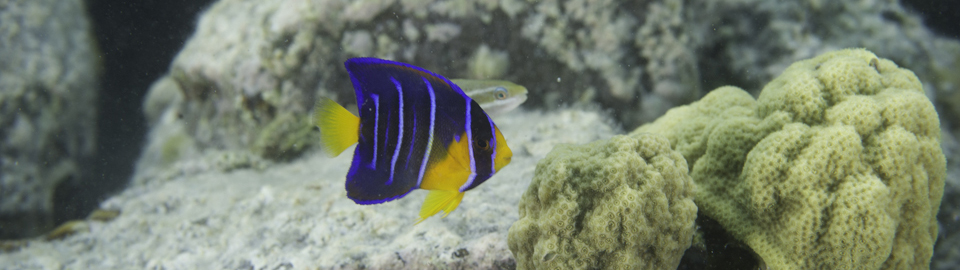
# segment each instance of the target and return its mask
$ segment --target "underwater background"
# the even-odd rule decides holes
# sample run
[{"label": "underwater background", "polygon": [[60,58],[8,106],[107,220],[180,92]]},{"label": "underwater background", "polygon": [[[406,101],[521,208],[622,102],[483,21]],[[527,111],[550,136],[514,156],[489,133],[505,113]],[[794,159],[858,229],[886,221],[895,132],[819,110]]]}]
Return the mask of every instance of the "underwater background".
[{"label": "underwater background", "polygon": [[[388,0],[204,1],[0,0],[0,253],[0,269],[317,269],[375,269],[656,268],[673,269],[835,268],[956,269],[960,263],[960,149],[955,138],[960,110],[960,8],[952,1],[658,1]],[[414,225],[423,194],[381,205],[357,206],[344,195],[343,184],[349,157],[329,158],[321,154],[311,117],[314,101],[323,95],[346,105],[356,102],[343,62],[352,57],[376,57],[410,63],[451,78],[504,79],[525,86],[530,92],[522,107],[494,118],[516,155],[509,166],[467,196],[458,211]],[[823,85],[822,104],[809,104],[802,86],[814,79]],[[761,158],[782,148],[781,164]],[[791,180],[817,178],[823,182],[790,186]],[[830,170],[826,175],[802,175],[804,171]]]}]

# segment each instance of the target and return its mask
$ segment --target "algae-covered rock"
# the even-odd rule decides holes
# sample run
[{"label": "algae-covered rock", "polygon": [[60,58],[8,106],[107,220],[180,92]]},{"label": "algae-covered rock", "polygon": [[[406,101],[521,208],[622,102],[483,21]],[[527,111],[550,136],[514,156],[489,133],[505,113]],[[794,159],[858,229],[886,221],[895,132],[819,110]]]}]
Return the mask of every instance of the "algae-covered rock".
[{"label": "algae-covered rock", "polygon": [[96,148],[97,77],[99,68],[98,55],[90,24],[84,12],[84,0],[49,0],[35,1],[17,0],[13,1],[0,1],[0,239],[35,236],[53,227],[55,211],[75,207],[55,205],[55,193],[58,189],[64,192],[75,192],[73,187],[88,185],[92,157]]},{"label": "algae-covered rock", "polygon": [[262,129],[252,147],[255,153],[267,158],[283,160],[292,158],[298,156],[309,147],[316,143],[317,138],[311,118],[297,116],[290,114],[284,114],[272,120],[274,121]]},{"label": "algae-covered rock", "polygon": [[717,89],[693,104],[673,109],[655,122],[638,128],[632,136],[644,136],[649,132],[664,134],[691,165],[690,175],[697,184],[696,201],[702,212],[715,219],[734,236],[749,245],[771,269],[914,269],[928,268],[937,231],[936,215],[943,192],[945,173],[945,161],[940,146],[939,120],[918,79],[913,73],[862,49],[847,49],[795,63],[765,87],[756,101],[743,90],[731,87]]},{"label": "algae-covered rock", "polygon": [[691,245],[697,209],[693,202],[693,183],[687,172],[687,163],[679,153],[670,149],[666,137],[650,134],[642,134],[634,137],[620,136],[583,145],[559,145],[538,164],[534,178],[520,202],[520,219],[510,227],[508,244],[517,260],[518,269],[675,269],[683,253]]},{"label": "algae-covered rock", "polygon": [[[582,1],[464,0],[345,1],[341,0],[286,1],[280,0],[215,1],[197,21],[196,31],[171,64],[168,78],[179,84],[184,98],[176,108],[183,115],[185,131],[201,150],[249,150],[265,134],[260,132],[286,114],[308,117],[317,96],[326,96],[348,106],[355,101],[353,89],[342,63],[350,57],[377,57],[410,63],[452,78],[504,79],[526,86],[531,93],[524,107],[553,110],[557,104],[597,104],[614,112],[617,121],[629,128],[654,119],[673,106],[691,102],[704,93],[702,83],[759,86],[771,79],[791,62],[830,49],[856,45],[869,47],[914,69],[929,70],[930,60],[951,58],[941,49],[958,42],[929,34],[919,23],[919,18],[893,1],[880,1],[871,6],[845,1],[782,1],[772,5],[762,0],[713,1],[706,3],[672,0],[635,1],[615,0]],[[944,97],[956,91],[951,83],[938,83],[935,90]],[[955,71],[956,62],[940,61],[937,71]],[[265,148],[284,148],[276,143]]]},{"label": "algae-covered rock", "polygon": [[[172,107],[183,115],[185,130],[202,150],[251,150],[269,159],[295,158],[301,150],[287,151],[278,158],[274,149],[289,148],[288,139],[275,140],[285,135],[262,130],[283,130],[291,116],[308,119],[317,96],[329,97],[345,105],[355,102],[354,90],[342,62],[352,57],[376,57],[410,63],[452,78],[501,79],[533,86],[528,105],[553,108],[556,103],[590,103],[600,101],[616,108],[635,108],[640,96],[660,95],[641,83],[641,76],[650,77],[655,82],[673,87],[658,87],[669,96],[658,100],[657,104],[676,104],[685,97],[697,96],[695,42],[684,35],[681,26],[669,27],[670,22],[680,22],[683,10],[681,0],[662,0],[636,3],[625,9],[619,6],[631,2],[608,0],[590,4],[555,1],[534,2],[519,0],[490,1],[482,0],[450,1],[344,1],[340,0],[290,1],[239,0],[214,2],[198,21],[196,31],[173,61],[167,80],[175,81],[183,95],[182,102]],[[162,104],[168,95],[150,95],[148,104]],[[163,112],[148,110],[151,120]],[[658,64],[644,68],[645,61]],[[644,75],[645,68],[657,72]],[[311,147],[298,142],[295,147]]]}]

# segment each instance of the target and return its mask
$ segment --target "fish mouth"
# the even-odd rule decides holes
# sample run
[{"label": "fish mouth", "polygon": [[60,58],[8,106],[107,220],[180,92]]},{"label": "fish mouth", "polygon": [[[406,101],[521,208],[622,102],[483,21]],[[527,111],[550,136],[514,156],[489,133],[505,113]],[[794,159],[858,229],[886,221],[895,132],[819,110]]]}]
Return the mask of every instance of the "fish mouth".
[{"label": "fish mouth", "polygon": [[491,106],[498,108],[498,111],[502,111],[504,112],[512,110],[518,107],[527,100],[527,95],[523,94],[522,96],[517,96],[510,99],[497,101]]},{"label": "fish mouth", "polygon": [[526,93],[519,95],[516,97],[518,101],[518,105],[521,104],[526,101],[528,97]]}]

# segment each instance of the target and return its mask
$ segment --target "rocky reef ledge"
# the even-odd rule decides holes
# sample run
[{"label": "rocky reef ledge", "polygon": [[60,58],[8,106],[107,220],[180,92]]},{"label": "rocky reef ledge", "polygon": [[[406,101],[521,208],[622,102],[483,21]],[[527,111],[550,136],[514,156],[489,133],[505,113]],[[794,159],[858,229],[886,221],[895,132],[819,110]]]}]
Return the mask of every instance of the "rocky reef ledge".
[{"label": "rocky reef ledge", "polygon": [[507,230],[518,218],[517,204],[533,176],[535,164],[557,144],[591,142],[618,133],[600,113],[565,108],[548,113],[516,111],[495,120],[514,152],[513,161],[492,179],[468,194],[457,210],[445,218],[434,217],[414,226],[425,192],[418,191],[401,200],[373,206],[358,205],[345,197],[344,180],[350,161],[348,155],[330,159],[318,152],[289,163],[271,163],[253,156],[227,152],[201,154],[198,159],[181,161],[169,166],[148,184],[131,188],[103,203],[101,208],[120,211],[120,215],[110,222],[85,220],[78,232],[61,240],[40,239],[6,244],[0,251],[0,268],[15,269],[359,269],[425,269],[448,268],[491,269],[513,268],[516,264],[507,245]]}]

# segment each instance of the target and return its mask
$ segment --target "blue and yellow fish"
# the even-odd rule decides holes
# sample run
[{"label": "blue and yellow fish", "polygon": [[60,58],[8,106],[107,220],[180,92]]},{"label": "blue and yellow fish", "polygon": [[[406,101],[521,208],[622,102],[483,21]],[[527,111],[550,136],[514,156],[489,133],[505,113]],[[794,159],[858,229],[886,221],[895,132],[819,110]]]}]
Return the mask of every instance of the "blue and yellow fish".
[{"label": "blue and yellow fish", "polygon": [[478,186],[510,162],[512,153],[499,129],[478,104],[463,92],[460,87],[444,77],[427,70],[408,64],[374,58],[352,58],[344,63],[353,83],[360,116],[356,116],[328,98],[320,98],[316,105],[315,120],[321,134],[321,147],[334,157],[356,143],[352,164],[346,177],[347,196],[359,204],[378,204],[401,198],[417,188],[430,191],[421,209],[417,223],[443,210],[447,216],[459,205],[465,192]]}]

